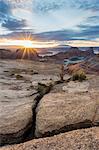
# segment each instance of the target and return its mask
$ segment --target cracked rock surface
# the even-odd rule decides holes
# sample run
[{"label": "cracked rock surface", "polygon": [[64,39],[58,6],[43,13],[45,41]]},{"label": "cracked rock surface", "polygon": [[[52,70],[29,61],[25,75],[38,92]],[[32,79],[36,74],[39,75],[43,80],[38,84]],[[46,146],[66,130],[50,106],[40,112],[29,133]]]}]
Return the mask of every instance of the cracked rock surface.
[{"label": "cracked rock surface", "polygon": [[[53,70],[53,72],[55,68],[56,75],[54,76],[49,73],[51,69],[52,68],[48,65],[45,65],[41,63],[35,62],[35,64],[34,64],[30,61],[9,61],[11,60],[3,61],[1,59],[0,64],[0,145],[2,145],[16,143],[22,142],[28,135],[28,131],[32,128],[32,124],[36,124],[33,122],[35,121],[34,118],[33,110],[32,110],[35,106],[36,102],[35,99],[38,95],[37,91],[34,86],[33,88],[32,82],[35,81],[38,83],[39,82],[44,80],[45,82],[49,79],[45,79],[47,75],[42,75],[42,68],[46,67],[45,68],[45,70],[49,69],[48,70],[47,72],[49,76],[49,78],[53,79],[57,78],[58,66],[56,69],[56,67],[52,65],[54,67]],[[35,72],[38,73],[39,70],[39,74],[37,74],[35,76]],[[38,67],[40,64],[41,68]]]},{"label": "cracked rock surface", "polygon": [[[99,144],[99,97],[99,77],[95,75],[88,75],[88,80],[84,82],[72,82],[74,81],[66,82],[59,82],[60,69],[60,65],[37,62],[27,61],[14,61],[6,60],[8,61],[1,60],[0,63],[0,147],[9,144],[13,144],[22,143],[17,145],[6,146],[0,149],[1,150],[36,150],[34,149],[43,150],[56,150],[60,149],[65,150],[79,150],[77,149],[86,150],[98,150]],[[69,75],[65,75],[64,80],[69,79]],[[54,137],[44,138],[48,136],[52,136]],[[90,128],[88,129],[82,129],[80,128]],[[31,142],[27,140],[33,139]],[[34,139],[35,138],[41,138],[42,139]],[[62,134],[60,133],[65,132]]]}]

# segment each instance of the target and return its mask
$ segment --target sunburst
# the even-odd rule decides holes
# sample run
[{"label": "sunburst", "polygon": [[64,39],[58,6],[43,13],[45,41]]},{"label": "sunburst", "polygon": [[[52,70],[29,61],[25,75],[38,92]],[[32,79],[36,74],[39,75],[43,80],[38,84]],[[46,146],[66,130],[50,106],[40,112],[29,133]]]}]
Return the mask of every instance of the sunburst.
[{"label": "sunburst", "polygon": [[37,49],[33,48],[34,47],[33,43],[33,39],[31,33],[25,33],[25,35],[22,39],[24,40],[22,40],[21,49],[23,51],[22,58],[23,60],[26,55],[27,55],[29,59],[31,57],[29,56],[33,54],[34,56],[34,53],[37,53]]}]

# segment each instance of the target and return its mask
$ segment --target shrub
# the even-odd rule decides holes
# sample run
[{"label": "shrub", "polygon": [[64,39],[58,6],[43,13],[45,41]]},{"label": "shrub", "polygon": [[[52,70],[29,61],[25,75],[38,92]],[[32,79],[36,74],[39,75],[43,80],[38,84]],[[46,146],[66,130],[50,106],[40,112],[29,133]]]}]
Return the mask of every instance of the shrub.
[{"label": "shrub", "polygon": [[79,80],[77,81],[83,82],[81,81],[86,80],[86,75],[84,71],[82,70],[81,70],[77,71],[77,72],[73,74],[72,79],[74,81]]},{"label": "shrub", "polygon": [[64,65],[62,63],[61,67],[60,80],[63,81],[64,81]]},{"label": "shrub", "polygon": [[24,77],[18,74],[16,76],[17,81],[18,80],[22,80],[23,78]]},{"label": "shrub", "polygon": [[47,86],[43,84],[39,83],[38,84],[38,89],[37,90],[40,94],[40,95],[44,96],[42,95],[49,93],[50,89],[51,91],[52,85]]}]

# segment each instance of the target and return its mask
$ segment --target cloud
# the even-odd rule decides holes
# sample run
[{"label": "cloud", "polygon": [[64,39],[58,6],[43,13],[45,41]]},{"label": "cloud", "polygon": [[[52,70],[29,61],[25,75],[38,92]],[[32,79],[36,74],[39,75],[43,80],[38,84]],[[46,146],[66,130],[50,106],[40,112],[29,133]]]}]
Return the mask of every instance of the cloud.
[{"label": "cloud", "polygon": [[[60,30],[54,31],[44,32],[36,34],[37,33],[31,33],[31,37],[32,35],[34,39],[45,40],[43,41],[49,40],[47,41],[52,40],[63,41],[78,40],[87,40],[85,41],[90,40],[95,41],[97,37],[98,39],[99,37],[99,25],[93,26],[89,25],[91,26],[85,25],[79,25],[80,30],[79,31],[75,30]],[[19,32],[14,32],[5,36],[9,37],[19,37],[21,35],[25,36],[26,35],[24,31],[20,30],[20,32],[18,31]],[[29,34],[28,30],[27,33]]]},{"label": "cloud", "polygon": [[88,24],[96,24],[94,25],[99,24],[99,15],[95,15],[95,16],[88,17],[86,21]]},{"label": "cloud", "polygon": [[50,11],[54,10],[54,11],[59,9],[63,7],[65,2],[67,1],[63,0],[42,0],[44,1],[40,0],[34,0],[33,3],[33,9],[35,12],[46,13]]},{"label": "cloud", "polygon": [[8,5],[5,1],[1,0],[0,1],[0,22],[2,22],[5,18],[6,20],[7,16],[11,14],[10,5]]},{"label": "cloud", "polygon": [[94,39],[99,38],[99,25],[79,25],[80,31],[79,36],[81,37],[85,37],[90,40],[96,40]]},{"label": "cloud", "polygon": [[75,38],[75,32],[72,30],[61,30],[59,31],[45,32],[43,33],[35,34],[36,37],[41,39],[48,40],[57,40],[61,41],[68,40]]},{"label": "cloud", "polygon": [[19,20],[11,18],[8,18],[8,20],[6,20],[2,23],[2,27],[4,27],[10,30],[15,31],[13,30],[18,30],[23,28],[26,27],[26,23],[25,20]]},{"label": "cloud", "polygon": [[33,9],[37,12],[48,12],[53,10],[57,10],[62,8],[71,7],[71,8],[75,7],[81,9],[90,9],[95,11],[96,9],[96,11],[99,10],[99,0],[28,0],[27,2],[24,0],[18,0],[20,1],[14,0],[0,0],[4,2],[9,2],[11,6],[12,7],[17,8],[15,7],[22,8],[26,7],[28,8],[32,6],[33,6]]},{"label": "cloud", "polygon": [[[35,29],[35,32],[41,32],[37,34],[35,33],[34,35],[32,30],[31,33],[33,36],[42,40],[58,40],[62,41],[67,40],[79,40],[77,39],[84,40],[94,40],[99,37],[99,24],[98,22],[99,18],[98,13],[96,13],[99,9],[99,0],[28,0],[26,3],[25,0],[21,0],[20,3],[16,3],[18,2],[14,0],[0,0],[0,17],[1,27],[8,29],[9,31],[13,31],[14,32],[9,35],[6,36],[17,36],[14,34],[24,33],[22,30],[26,27],[33,29]],[[79,30],[75,30],[75,28],[79,28]],[[28,10],[26,9],[29,8]]]},{"label": "cloud", "polygon": [[70,1],[66,0],[33,0],[33,7],[34,11],[42,13],[48,13],[48,12],[57,10],[65,8],[63,9],[66,9],[68,7],[72,9],[73,8],[81,9],[85,10],[89,10],[88,9],[92,11],[99,11],[99,0],[68,0]]},{"label": "cloud", "polygon": [[98,33],[99,31],[99,25],[79,25],[78,27],[80,28],[82,32],[91,32],[89,33],[96,32],[94,33],[95,35],[97,31]]},{"label": "cloud", "polygon": [[82,9],[89,10],[87,9],[94,11],[99,11],[99,1],[97,0],[74,0],[76,4],[76,6],[77,4],[79,8]]},{"label": "cloud", "polygon": [[68,40],[93,40],[93,41],[97,38],[99,38],[99,25],[81,25],[77,26],[81,29],[79,31],[73,30],[62,30],[58,31],[48,32],[38,34],[36,35],[40,38],[51,40],[57,40],[61,41]]},{"label": "cloud", "polygon": [[[76,39],[84,40],[88,40],[86,38],[81,36],[82,35],[76,34],[78,33],[72,30],[58,30],[60,31],[56,31],[44,32],[36,34],[37,33],[31,33],[31,36],[34,38],[32,39],[36,39],[46,41],[54,40],[61,41],[78,40]],[[25,34],[29,35],[30,33],[31,32],[26,31],[28,32],[20,30],[20,32],[18,31],[19,32],[16,31],[6,35],[4,35],[4,37],[11,38],[15,38],[16,36],[16,38],[20,37],[20,35],[24,37],[27,35]]]},{"label": "cloud", "polygon": [[4,14],[10,14],[11,13],[10,6],[10,5],[3,0],[0,0],[0,15],[1,13]]},{"label": "cloud", "polygon": [[7,29],[12,31],[21,29],[25,27],[26,25],[26,23],[24,19],[20,20],[13,17],[11,10],[10,2],[9,4],[8,2],[4,0],[0,0],[0,19],[1,27],[7,28]]}]

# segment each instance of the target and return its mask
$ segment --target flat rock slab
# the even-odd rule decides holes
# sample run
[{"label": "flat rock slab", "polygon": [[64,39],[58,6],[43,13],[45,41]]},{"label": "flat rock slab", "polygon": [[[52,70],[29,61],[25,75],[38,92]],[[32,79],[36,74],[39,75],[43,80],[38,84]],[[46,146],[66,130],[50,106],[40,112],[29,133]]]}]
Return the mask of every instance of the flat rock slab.
[{"label": "flat rock slab", "polygon": [[24,143],[17,145],[9,146],[1,148],[0,150],[98,150],[99,148],[99,127],[95,128],[85,129],[83,129],[69,132],[62,134],[47,138],[37,139]]},{"label": "flat rock slab", "polygon": [[78,82],[70,81],[67,85],[63,86],[63,91],[70,93],[78,93],[81,92],[79,93],[84,92],[88,92],[89,88],[89,82],[85,81],[86,82]]},{"label": "flat rock slab", "polygon": [[30,121],[31,119],[32,121],[32,109],[34,102],[34,97],[28,97],[26,98],[14,98],[10,99],[6,98],[2,101],[0,103],[0,134],[7,134],[16,133],[20,130],[24,129]]},{"label": "flat rock slab", "polygon": [[[99,123],[99,116],[98,116],[94,113],[97,113],[96,110],[97,105],[96,100],[91,97],[90,94],[91,93],[75,94],[70,94],[66,93],[62,92],[64,93],[51,93],[44,96],[41,100],[37,109],[36,122],[36,130],[35,134],[38,138],[39,137],[50,135],[53,135],[62,132],[80,128],[83,127],[88,127],[90,123],[90,126],[93,120],[93,117],[98,117],[97,120]],[[95,121],[95,118],[94,119]]]},{"label": "flat rock slab", "polygon": [[1,94],[0,95],[0,145],[10,143],[16,143],[21,141],[22,138],[23,140],[23,136],[28,129],[32,126],[33,116],[33,114],[32,109],[35,104],[35,102],[34,100],[37,95],[33,96],[29,96],[30,93],[26,91],[22,91],[8,90],[0,90]]},{"label": "flat rock slab", "polygon": [[59,81],[60,79],[58,76],[54,75],[46,75],[48,76],[40,74],[38,75],[33,75],[32,80],[33,80],[32,84],[34,88],[37,88],[38,87],[38,83],[44,84],[44,85],[48,86],[52,84],[56,81]]}]

